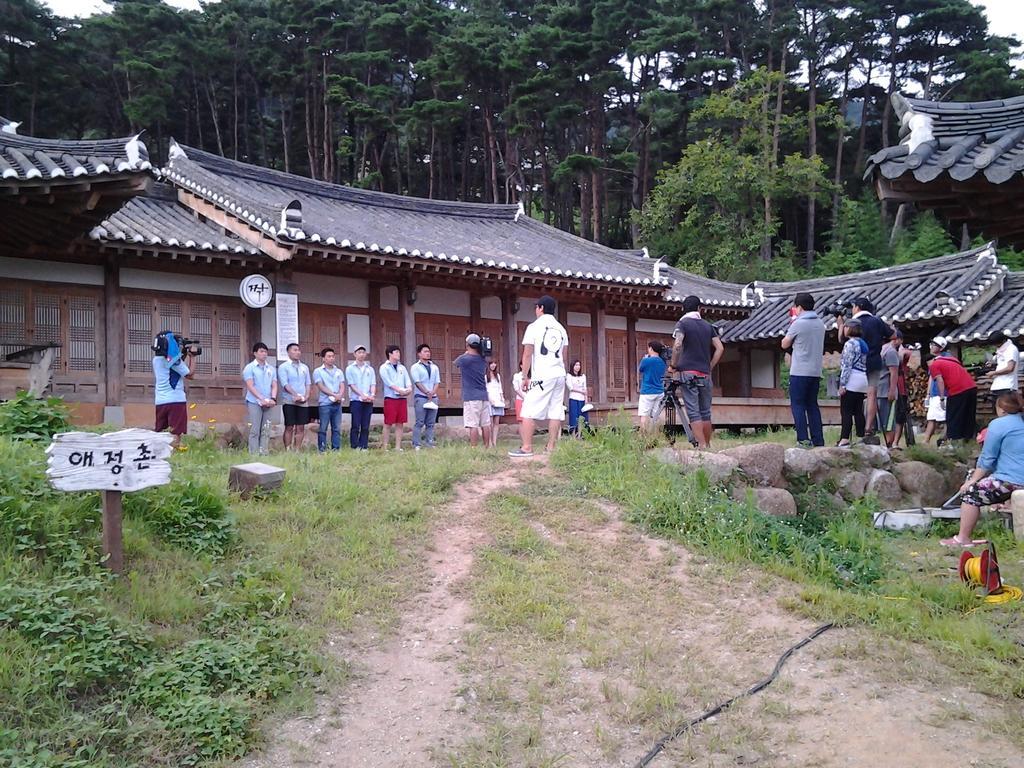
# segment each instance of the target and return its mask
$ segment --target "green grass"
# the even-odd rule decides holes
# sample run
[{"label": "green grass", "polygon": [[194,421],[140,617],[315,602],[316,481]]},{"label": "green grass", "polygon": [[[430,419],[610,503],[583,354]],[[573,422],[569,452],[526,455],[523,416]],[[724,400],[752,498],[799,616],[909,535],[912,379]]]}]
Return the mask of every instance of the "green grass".
[{"label": "green grass", "polygon": [[[939,531],[926,537],[890,535],[873,529],[868,504],[836,514],[818,515],[805,504],[801,516],[793,521],[771,518],[709,486],[702,471],[688,476],[669,470],[647,455],[627,430],[601,430],[593,439],[565,443],[553,458],[553,465],[570,480],[579,493],[603,496],[623,506],[630,519],[655,534],[680,541],[726,561],[751,562],[791,580],[798,586],[789,605],[818,620],[871,626],[890,636],[927,644],[954,670],[969,671],[980,690],[1007,698],[1024,696],[1024,611],[1020,602],[993,608],[983,606],[956,578],[954,555],[938,548]],[[978,532],[997,541],[1006,583],[1022,584],[1022,550],[998,524],[990,523]],[[909,553],[925,549],[927,566]]]},{"label": "green grass", "polygon": [[241,755],[259,741],[259,721],[269,713],[300,706],[318,685],[343,681],[346,664],[335,659],[327,666],[320,649],[327,636],[366,623],[386,629],[395,619],[395,602],[416,587],[418,559],[432,511],[443,503],[456,480],[494,466],[496,456],[454,447],[421,454],[274,455],[268,460],[289,470],[283,489],[244,501],[226,492],[227,467],[248,457],[218,448],[210,441],[194,441],[173,457],[173,485],[131,495],[125,505],[126,576],[115,578],[99,565],[99,502],[97,494],[58,494],[46,486],[42,446],[0,438],[0,745],[0,765],[39,768],[54,766],[124,767],[159,764],[191,765],[211,763]]}]

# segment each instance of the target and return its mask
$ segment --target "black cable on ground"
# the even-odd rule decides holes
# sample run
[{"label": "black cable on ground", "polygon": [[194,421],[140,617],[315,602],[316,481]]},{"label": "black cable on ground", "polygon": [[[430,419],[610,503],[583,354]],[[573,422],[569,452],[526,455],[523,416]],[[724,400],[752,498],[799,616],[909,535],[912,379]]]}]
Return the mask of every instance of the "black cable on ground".
[{"label": "black cable on ground", "polygon": [[831,622],[818,627],[808,636],[792,646],[782,654],[776,663],[774,669],[768,677],[758,682],[748,689],[720,704],[682,725],[674,731],[664,736],[656,742],[648,752],[635,764],[635,768],[646,768],[663,749],[666,745],[697,725],[719,714],[730,707],[738,700],[755,694],[768,687],[778,676],[785,663],[796,651],[805,646],[824,633],[835,626]]}]

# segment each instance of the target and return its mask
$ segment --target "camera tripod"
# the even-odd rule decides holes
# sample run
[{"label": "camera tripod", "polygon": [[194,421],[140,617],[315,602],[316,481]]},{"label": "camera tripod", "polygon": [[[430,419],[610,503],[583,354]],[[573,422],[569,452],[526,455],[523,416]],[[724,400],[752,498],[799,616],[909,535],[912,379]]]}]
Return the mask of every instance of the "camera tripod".
[{"label": "camera tripod", "polygon": [[667,378],[664,381],[664,393],[651,417],[656,422],[664,411],[666,415],[665,432],[671,439],[681,432],[685,434],[688,441],[696,448],[699,444],[692,431],[690,422],[684,405],[677,394],[677,390],[683,385],[681,381]]}]

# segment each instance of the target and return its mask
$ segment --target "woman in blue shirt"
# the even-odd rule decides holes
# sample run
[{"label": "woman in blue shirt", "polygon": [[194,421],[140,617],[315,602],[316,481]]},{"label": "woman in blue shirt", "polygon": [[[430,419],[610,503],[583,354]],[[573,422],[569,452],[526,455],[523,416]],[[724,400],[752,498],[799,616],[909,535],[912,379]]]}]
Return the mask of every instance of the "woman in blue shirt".
[{"label": "woman in blue shirt", "polygon": [[1000,395],[995,406],[997,417],[989,424],[982,452],[977,461],[977,467],[961,487],[961,507],[960,530],[956,536],[941,540],[941,545],[949,547],[967,547],[973,544],[972,533],[980,514],[980,507],[1001,503],[1009,499],[1013,491],[1024,488],[1024,400],[1017,392]]}]

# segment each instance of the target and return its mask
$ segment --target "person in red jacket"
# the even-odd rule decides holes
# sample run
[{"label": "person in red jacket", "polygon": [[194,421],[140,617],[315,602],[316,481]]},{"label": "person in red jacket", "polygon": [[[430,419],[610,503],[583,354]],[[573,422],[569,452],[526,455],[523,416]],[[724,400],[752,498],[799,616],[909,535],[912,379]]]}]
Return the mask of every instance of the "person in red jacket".
[{"label": "person in red jacket", "polygon": [[930,351],[935,357],[929,364],[929,372],[936,384],[938,396],[945,400],[946,416],[946,439],[951,440],[969,440],[975,437],[977,430],[976,421],[977,385],[973,378],[956,357],[945,353],[949,342],[944,336],[937,336],[930,343]]}]

